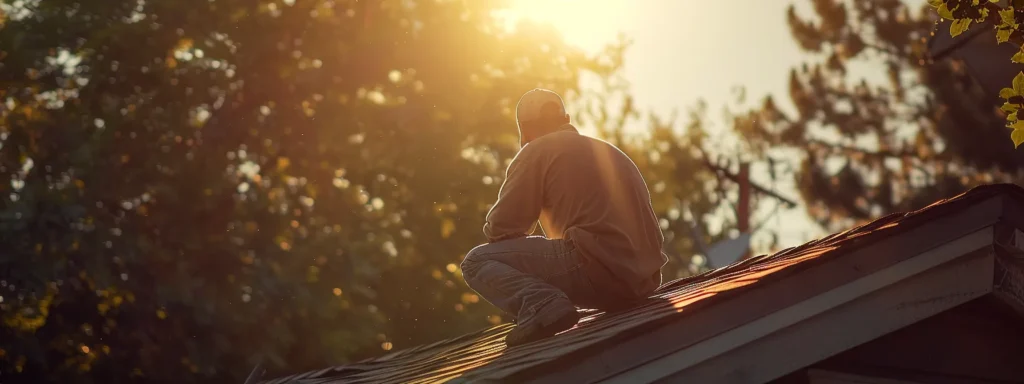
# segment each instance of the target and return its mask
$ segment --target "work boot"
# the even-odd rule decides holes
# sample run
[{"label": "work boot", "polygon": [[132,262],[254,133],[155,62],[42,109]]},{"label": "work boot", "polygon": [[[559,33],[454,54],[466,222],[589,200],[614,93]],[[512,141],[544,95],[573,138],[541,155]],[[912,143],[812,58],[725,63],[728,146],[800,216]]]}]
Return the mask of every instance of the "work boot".
[{"label": "work boot", "polygon": [[558,299],[549,303],[525,322],[517,325],[507,334],[505,340],[507,347],[513,347],[553,336],[560,332],[570,329],[578,323],[580,317],[574,305],[566,299]]}]

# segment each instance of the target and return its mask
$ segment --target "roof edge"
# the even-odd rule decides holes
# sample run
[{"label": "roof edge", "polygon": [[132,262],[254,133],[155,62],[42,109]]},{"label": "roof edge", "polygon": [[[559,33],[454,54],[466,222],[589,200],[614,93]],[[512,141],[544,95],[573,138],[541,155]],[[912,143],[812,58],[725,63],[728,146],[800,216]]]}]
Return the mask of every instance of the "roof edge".
[{"label": "roof edge", "polygon": [[[993,230],[990,226],[931,249],[888,268],[883,269],[695,345],[603,381],[609,383],[653,382],[667,378],[685,378],[689,381],[699,382],[723,375],[722,364],[731,367],[753,382],[766,382],[818,361],[819,356],[830,356],[991,292],[992,284]],[[777,350],[780,344],[792,344],[792,338],[800,334],[820,334],[834,329],[827,324],[841,321],[849,323],[867,322],[872,324],[817,343],[792,347],[784,362],[777,359],[771,364],[750,360],[751,348]],[[880,312],[859,321],[847,320],[859,312],[895,307],[903,314],[885,316]],[[880,299],[889,303],[883,306],[869,305],[869,301]],[[928,287],[907,288],[919,281],[927,281]],[[955,276],[953,284],[943,284]]]},{"label": "roof edge", "polygon": [[[552,383],[583,380],[589,382],[605,380],[725,333],[751,322],[873,273],[887,268],[972,233],[994,225],[999,221],[1006,203],[1006,192],[998,192],[977,201],[962,205],[954,211],[926,220],[906,224],[908,228],[847,253],[799,264],[775,273],[779,278],[757,285],[753,291],[750,286],[722,293],[727,296],[706,307],[696,304],[689,316],[674,317],[657,328],[639,334],[623,335],[613,342],[617,348],[609,348],[584,356],[574,356],[575,363],[570,367],[556,368],[531,376],[528,380]],[[1019,194],[1018,199],[1024,200],[1024,194]]]}]

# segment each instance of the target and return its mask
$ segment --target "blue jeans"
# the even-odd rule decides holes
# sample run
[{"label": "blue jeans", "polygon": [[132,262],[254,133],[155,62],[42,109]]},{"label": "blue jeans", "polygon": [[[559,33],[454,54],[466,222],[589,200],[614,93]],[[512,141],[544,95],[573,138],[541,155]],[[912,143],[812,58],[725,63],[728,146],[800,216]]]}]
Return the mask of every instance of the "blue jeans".
[{"label": "blue jeans", "polygon": [[605,289],[614,282],[600,280],[604,274],[599,272],[601,267],[583,257],[569,240],[553,240],[538,236],[532,236],[506,240],[477,246],[468,253],[462,263],[463,274],[467,284],[486,300],[516,319],[519,324],[527,322],[547,305],[573,305],[586,308],[610,310],[628,305]]}]

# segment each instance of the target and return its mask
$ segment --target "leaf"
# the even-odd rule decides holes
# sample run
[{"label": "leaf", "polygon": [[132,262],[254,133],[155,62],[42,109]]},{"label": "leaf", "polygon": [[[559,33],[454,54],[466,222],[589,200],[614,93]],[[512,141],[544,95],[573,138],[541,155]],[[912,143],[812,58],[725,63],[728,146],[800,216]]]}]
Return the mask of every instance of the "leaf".
[{"label": "leaf", "polygon": [[928,0],[927,3],[931,6],[936,8],[944,4],[944,0]]},{"label": "leaf", "polygon": [[1023,142],[1024,144],[1024,129],[1016,129],[1011,132],[1011,139],[1014,143],[1015,148],[1019,147]]},{"label": "leaf", "polygon": [[1012,81],[1012,87],[1015,92],[1019,95],[1024,94],[1024,72],[1019,72]]},{"label": "leaf", "polygon": [[937,8],[937,12],[939,16],[945,19],[952,20],[954,20],[952,13],[944,3],[940,4]]},{"label": "leaf", "polygon": [[1014,9],[1011,8],[1009,9],[1000,10],[998,13],[1002,22],[1001,26],[1015,27]]},{"label": "leaf", "polygon": [[950,28],[951,37],[955,37],[959,35],[968,30],[970,25],[973,20],[969,19],[957,19],[952,22]]},{"label": "leaf", "polygon": [[1019,108],[1017,105],[1006,102],[1000,108],[1000,110],[1009,114],[1016,112]]},{"label": "leaf", "polygon": [[1017,51],[1011,59],[1012,62],[1017,63],[1024,63],[1024,51]]},{"label": "leaf", "polygon": [[999,43],[1003,43],[1008,42],[1011,35],[1013,31],[1010,29],[998,29],[996,33],[997,41]]},{"label": "leaf", "polygon": [[1013,96],[1015,96],[1018,94],[1011,88],[1002,88],[999,93],[999,97],[1004,99],[1008,99]]}]

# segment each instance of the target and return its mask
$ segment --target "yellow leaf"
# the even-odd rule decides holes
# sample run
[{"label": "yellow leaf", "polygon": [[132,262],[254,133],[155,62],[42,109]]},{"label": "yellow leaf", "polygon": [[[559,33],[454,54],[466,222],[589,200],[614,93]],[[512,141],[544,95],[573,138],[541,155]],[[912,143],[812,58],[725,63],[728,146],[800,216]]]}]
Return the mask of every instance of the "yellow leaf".
[{"label": "yellow leaf", "polygon": [[1019,108],[1017,105],[1006,102],[1000,108],[1003,112],[1010,113],[1016,112]]},{"label": "yellow leaf", "polygon": [[1012,81],[1012,87],[1014,91],[1019,95],[1024,94],[1024,72],[1019,72]]},{"label": "yellow leaf", "polygon": [[1003,26],[1009,26],[1014,27],[1016,23],[1014,17],[1014,9],[1010,8],[1011,9],[1006,9],[998,11]]},{"label": "yellow leaf", "polygon": [[927,3],[931,6],[936,8],[944,4],[944,0],[927,0]]},{"label": "yellow leaf", "polygon": [[1019,120],[1015,122],[1007,126],[1010,128],[1014,130],[1024,130],[1024,121]]},{"label": "yellow leaf", "polygon": [[1008,99],[1013,96],[1016,96],[1017,94],[1013,89],[1009,88],[1004,88],[1000,90],[999,94],[1000,98],[1007,99]]},{"label": "yellow leaf", "polygon": [[1011,35],[1012,34],[1012,30],[1008,29],[998,29],[996,33],[997,41],[999,43],[1003,43],[1008,42]]},{"label": "yellow leaf", "polygon": [[961,34],[969,29],[970,25],[973,20],[969,19],[958,19],[951,22],[950,30],[951,36],[955,37]]},{"label": "yellow leaf", "polygon": [[1012,62],[1017,63],[1024,63],[1024,51],[1017,51],[1011,59]]},{"label": "yellow leaf", "polygon": [[945,19],[952,20],[954,19],[952,13],[944,3],[941,3],[937,8],[937,12],[939,16]]},{"label": "yellow leaf", "polygon": [[1019,147],[1023,142],[1024,144],[1024,129],[1016,129],[1011,132],[1011,139],[1014,143],[1015,148]]}]

